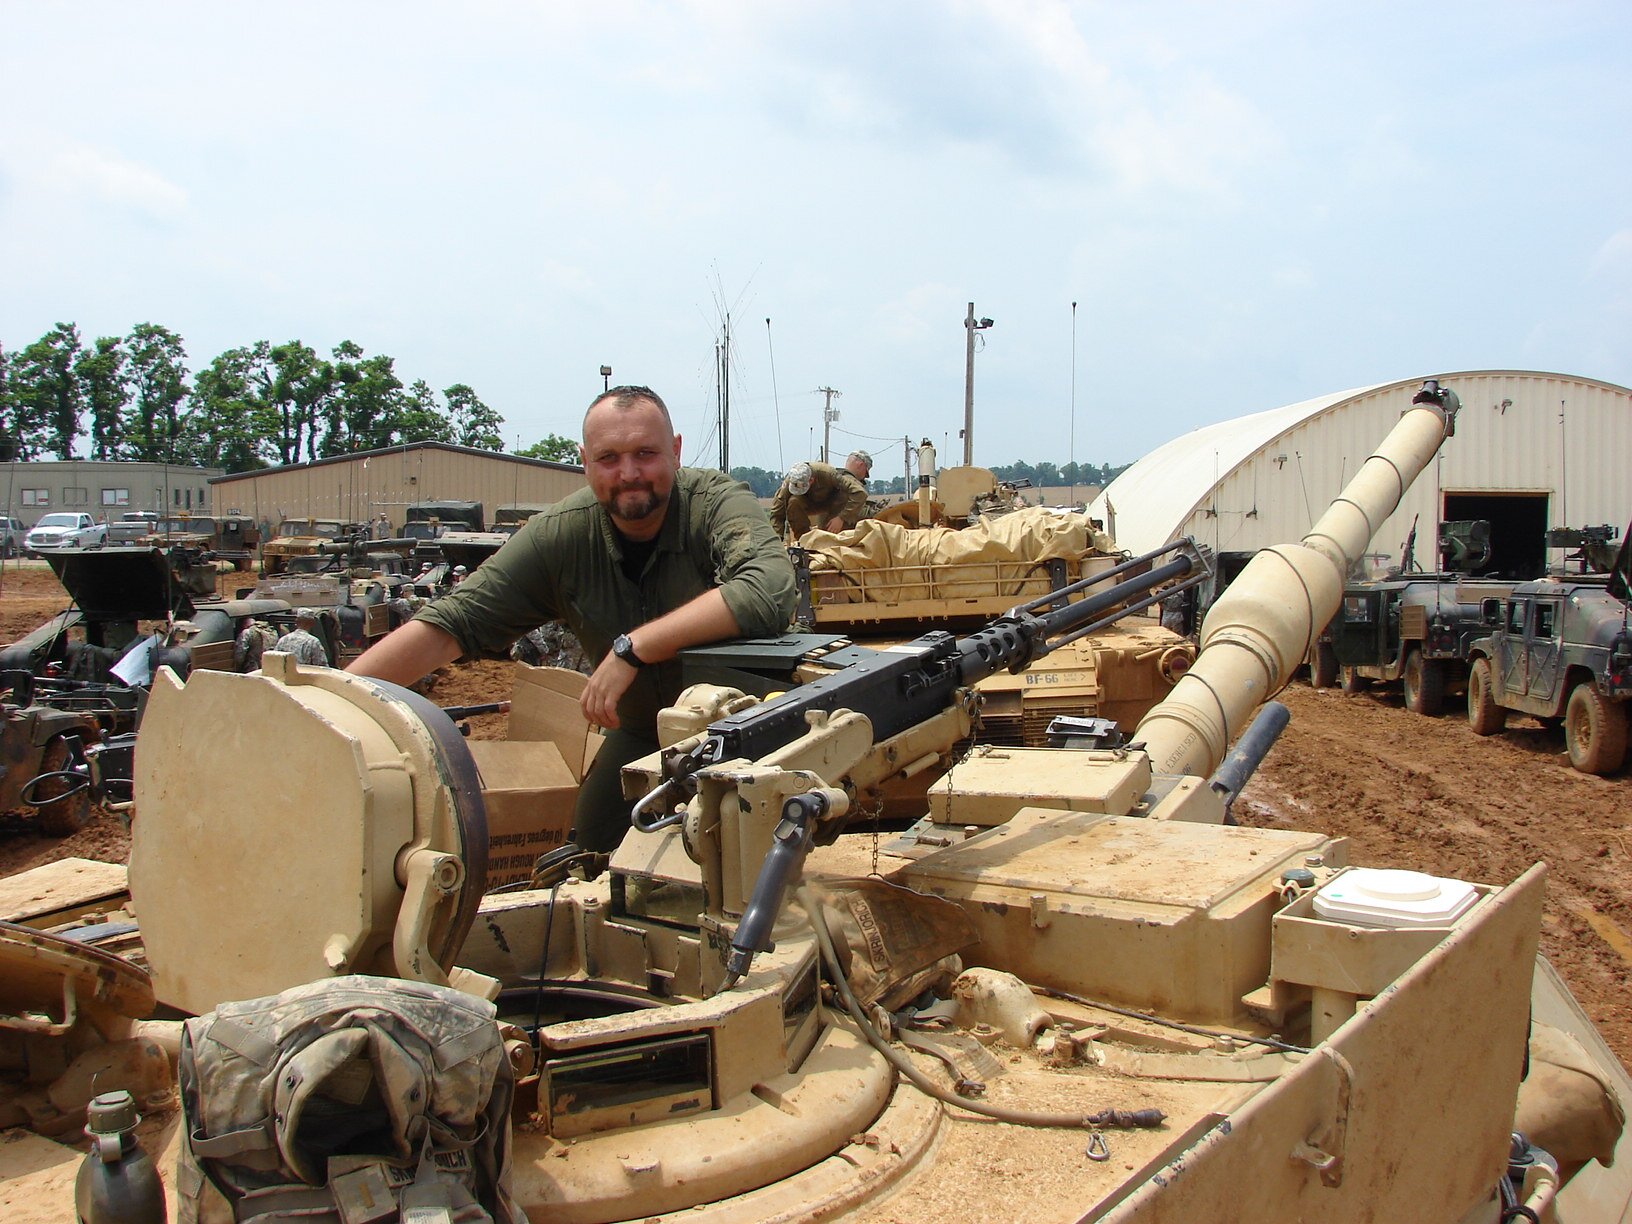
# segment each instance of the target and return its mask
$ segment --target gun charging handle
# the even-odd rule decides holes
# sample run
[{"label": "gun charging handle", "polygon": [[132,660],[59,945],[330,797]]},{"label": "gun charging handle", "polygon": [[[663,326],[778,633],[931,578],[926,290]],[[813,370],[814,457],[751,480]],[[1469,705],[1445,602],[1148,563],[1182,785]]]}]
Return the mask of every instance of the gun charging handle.
[{"label": "gun charging handle", "polygon": [[849,809],[849,796],[840,788],[818,788],[789,797],[783,804],[780,818],[772,836],[772,846],[760,869],[751,898],[733,936],[720,991],[729,990],[745,975],[756,953],[773,949],[770,933],[781,911],[788,887],[798,876],[822,820],[844,816]]}]

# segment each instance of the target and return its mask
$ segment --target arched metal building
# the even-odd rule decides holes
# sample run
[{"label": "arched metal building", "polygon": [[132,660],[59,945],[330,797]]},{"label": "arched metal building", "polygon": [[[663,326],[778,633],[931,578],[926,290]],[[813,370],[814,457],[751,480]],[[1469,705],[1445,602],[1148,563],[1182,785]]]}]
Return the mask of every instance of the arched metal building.
[{"label": "arched metal building", "polygon": [[[1454,435],[1372,539],[1376,560],[1398,560],[1415,521],[1417,562],[1432,570],[1440,521],[1487,519],[1492,523],[1492,571],[1519,577],[1539,576],[1547,560],[1545,538],[1548,528],[1609,524],[1624,532],[1632,512],[1632,390],[1589,378],[1531,371],[1486,370],[1434,375],[1463,402]],[[1419,377],[1337,393],[1197,429],[1148,453],[1113,481],[1090,508],[1123,548],[1140,553],[1186,534],[1218,552],[1244,552],[1301,538],[1393,425],[1425,379]]]}]

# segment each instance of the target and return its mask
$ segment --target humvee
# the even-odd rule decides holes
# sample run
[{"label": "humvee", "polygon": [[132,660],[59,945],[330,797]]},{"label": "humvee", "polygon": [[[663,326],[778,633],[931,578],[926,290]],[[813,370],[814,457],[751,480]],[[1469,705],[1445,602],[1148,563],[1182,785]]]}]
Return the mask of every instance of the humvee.
[{"label": "humvee", "polygon": [[1570,763],[1581,772],[1603,775],[1619,770],[1627,755],[1629,702],[1632,698],[1632,611],[1628,605],[1623,574],[1551,578],[1517,584],[1494,611],[1498,618],[1490,633],[1471,643],[1467,702],[1468,720],[1476,735],[1491,735],[1504,730],[1509,711],[1526,713],[1562,726]]}]

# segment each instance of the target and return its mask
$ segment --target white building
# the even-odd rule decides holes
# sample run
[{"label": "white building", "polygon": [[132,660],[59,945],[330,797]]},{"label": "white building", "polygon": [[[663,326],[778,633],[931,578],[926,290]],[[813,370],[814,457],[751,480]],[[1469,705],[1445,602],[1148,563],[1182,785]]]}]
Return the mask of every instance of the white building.
[{"label": "white building", "polygon": [[1625,533],[1632,513],[1632,390],[1588,378],[1530,371],[1486,370],[1416,377],[1342,392],[1196,429],[1153,450],[1114,480],[1090,507],[1123,548],[1142,553],[1186,534],[1218,552],[1246,551],[1301,538],[1390,430],[1428,376],[1457,393],[1463,405],[1452,436],[1372,539],[1375,560],[1398,561],[1414,522],[1417,527],[1415,557],[1422,569],[1435,569],[1438,522],[1486,518],[1492,525],[1491,571],[1516,576],[1538,576],[1548,558],[1544,540],[1548,528],[1610,524]]},{"label": "white building", "polygon": [[63,510],[89,513],[94,519],[118,519],[127,512],[148,511],[162,515],[184,513],[203,515],[211,512],[209,492],[212,480],[222,475],[224,469],[158,463],[82,460],[12,461],[0,466],[0,497],[4,497],[7,515],[20,519],[26,526],[32,526],[46,513]]}]

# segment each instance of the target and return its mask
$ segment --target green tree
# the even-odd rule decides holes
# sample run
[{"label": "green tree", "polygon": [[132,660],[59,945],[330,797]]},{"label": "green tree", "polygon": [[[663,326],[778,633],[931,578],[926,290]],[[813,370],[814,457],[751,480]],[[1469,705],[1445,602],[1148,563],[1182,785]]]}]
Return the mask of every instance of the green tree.
[{"label": "green tree", "polygon": [[126,341],[134,387],[134,410],[124,432],[131,442],[127,457],[147,462],[171,462],[180,432],[180,414],[188,394],[186,358],[181,337],[167,328],[143,322],[133,329]]},{"label": "green tree", "polygon": [[518,456],[560,463],[578,465],[581,460],[578,442],[573,439],[550,433],[541,440],[515,452]]},{"label": "green tree", "polygon": [[770,497],[774,496],[782,480],[781,474],[756,467],[737,467],[730,470],[730,477],[747,485],[756,497]]},{"label": "green tree", "polygon": [[434,391],[424,379],[418,379],[405,392],[400,439],[404,443],[431,441],[450,443],[454,440],[453,426],[441,409]]},{"label": "green tree", "polygon": [[271,415],[274,431],[270,436],[280,464],[297,463],[304,456],[307,461],[316,459],[320,420],[335,389],[335,374],[333,365],[319,357],[315,350],[299,341],[292,340],[268,349],[267,384],[262,393]]},{"label": "green tree", "polygon": [[447,403],[448,417],[453,429],[454,440],[458,445],[495,451],[503,451],[503,438],[499,430],[505,419],[481,400],[469,385],[458,383],[445,389],[443,393]]},{"label": "green tree", "polygon": [[51,452],[63,460],[75,458],[74,449],[84,404],[83,392],[74,368],[83,348],[76,325],[61,322],[47,334],[23,349],[12,362],[9,377],[15,429],[21,458],[35,458]]},{"label": "green tree", "polygon": [[98,337],[92,349],[83,351],[75,362],[75,369],[90,416],[91,458],[101,461],[127,458],[124,429],[132,392],[132,378],[122,337]]},{"label": "green tree", "polygon": [[362,347],[347,339],[334,349],[334,390],[324,406],[324,431],[319,452],[326,457],[389,446],[396,439],[404,410],[403,382],[395,375],[393,358],[383,355],[365,357]]},{"label": "green tree", "polygon": [[219,355],[196,376],[189,408],[183,418],[176,451],[182,461],[225,468],[230,472],[250,471],[267,466],[261,450],[270,433],[274,414],[263,396],[271,380],[269,346],[263,341],[250,346],[231,349]]}]

